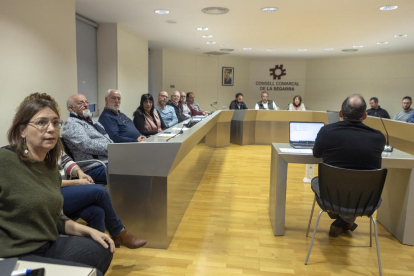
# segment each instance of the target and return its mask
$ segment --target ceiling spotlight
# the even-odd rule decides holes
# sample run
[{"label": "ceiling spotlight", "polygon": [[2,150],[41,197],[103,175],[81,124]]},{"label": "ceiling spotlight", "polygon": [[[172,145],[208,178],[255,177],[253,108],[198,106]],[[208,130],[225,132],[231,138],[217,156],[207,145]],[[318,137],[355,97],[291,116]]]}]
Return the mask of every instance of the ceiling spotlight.
[{"label": "ceiling spotlight", "polygon": [[323,50],[329,51],[334,50],[334,48],[326,48]]},{"label": "ceiling spotlight", "polygon": [[262,8],[262,11],[265,12],[274,12],[278,10],[279,9],[272,7],[274,8],[268,7],[266,8]]},{"label": "ceiling spotlight", "polygon": [[225,14],[229,12],[229,9],[221,7],[206,7],[208,8],[203,8],[201,11],[204,13],[211,15],[218,15]]},{"label": "ceiling spotlight", "polygon": [[276,50],[272,48],[268,48],[270,49],[267,49],[267,51],[274,51]]},{"label": "ceiling spotlight", "polygon": [[353,48],[362,48],[364,46],[362,45],[354,45]]},{"label": "ceiling spotlight", "polygon": [[298,51],[303,52],[307,51],[307,49],[298,49]]},{"label": "ceiling spotlight", "polygon": [[163,14],[161,15],[165,14],[169,14],[169,11],[167,10],[155,10],[154,12],[158,14]]},{"label": "ceiling spotlight", "polygon": [[399,38],[403,38],[408,36],[405,34],[401,34],[400,35],[396,35],[393,37]]},{"label": "ceiling spotlight", "polygon": [[228,45],[222,44],[221,43],[220,47],[228,47]]},{"label": "ceiling spotlight", "polygon": [[398,6],[394,6],[390,5],[391,6],[384,6],[380,7],[381,12],[382,11],[385,11],[394,10],[398,8]]},{"label": "ceiling spotlight", "polygon": [[213,36],[211,35],[203,35],[202,38],[211,38]]},{"label": "ceiling spotlight", "polygon": [[251,50],[253,48],[243,48],[243,50]]},{"label": "ceiling spotlight", "polygon": [[168,20],[165,22],[172,24],[178,23],[176,21],[172,20]]},{"label": "ceiling spotlight", "polygon": [[209,29],[206,27],[198,27],[197,30],[200,31],[206,31]]},{"label": "ceiling spotlight", "polygon": [[377,42],[378,45],[384,45],[389,43],[386,41],[382,41],[384,42]]},{"label": "ceiling spotlight", "polygon": [[211,41],[209,42],[205,42],[208,44],[215,44],[216,42]]}]

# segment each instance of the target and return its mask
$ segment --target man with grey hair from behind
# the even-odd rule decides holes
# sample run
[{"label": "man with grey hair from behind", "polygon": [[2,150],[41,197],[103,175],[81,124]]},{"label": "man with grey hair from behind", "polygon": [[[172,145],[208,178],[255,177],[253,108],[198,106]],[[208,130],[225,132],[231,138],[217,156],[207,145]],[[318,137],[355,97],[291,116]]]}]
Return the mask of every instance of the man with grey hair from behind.
[{"label": "man with grey hair from behind", "polygon": [[[367,116],[365,99],[360,95],[354,94],[345,99],[339,112],[339,116],[341,121],[322,127],[317,136],[313,150],[314,157],[318,158],[322,157],[324,163],[337,167],[356,170],[372,170],[381,168],[382,160],[381,155],[385,145],[385,136],[379,131],[371,128],[362,123]],[[348,216],[350,217],[339,216],[328,212],[328,215],[335,220],[331,225],[329,233],[330,237],[338,237],[338,235],[348,230],[353,231],[358,227],[355,221],[356,217]],[[316,200],[318,201],[320,194],[318,177],[315,177],[312,181],[311,186],[316,196]],[[380,206],[380,201],[376,209]]]},{"label": "man with grey hair from behind", "polygon": [[106,94],[105,101],[106,104],[104,109],[99,118],[99,122],[103,125],[110,138],[116,143],[140,142],[146,138],[137,130],[132,120],[120,111],[121,97],[121,92],[116,89],[109,89]]}]

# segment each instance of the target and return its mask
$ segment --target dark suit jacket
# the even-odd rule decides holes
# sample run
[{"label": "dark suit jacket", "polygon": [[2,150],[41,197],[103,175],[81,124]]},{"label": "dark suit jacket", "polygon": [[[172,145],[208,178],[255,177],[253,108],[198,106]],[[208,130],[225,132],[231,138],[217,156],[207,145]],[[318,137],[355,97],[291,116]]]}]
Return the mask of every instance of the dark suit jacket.
[{"label": "dark suit jacket", "polygon": [[229,108],[230,110],[235,109],[233,110],[244,109],[248,109],[244,102],[241,102],[240,109],[238,105],[237,106],[237,101],[235,100],[233,100],[230,105]]}]

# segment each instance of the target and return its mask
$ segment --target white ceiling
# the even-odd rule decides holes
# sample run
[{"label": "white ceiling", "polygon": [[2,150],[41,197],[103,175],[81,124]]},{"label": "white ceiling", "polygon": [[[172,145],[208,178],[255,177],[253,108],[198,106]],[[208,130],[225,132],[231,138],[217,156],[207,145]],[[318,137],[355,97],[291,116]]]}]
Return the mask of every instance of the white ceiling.
[{"label": "white ceiling", "polygon": [[[229,55],[260,58],[266,57],[313,58],[320,57],[349,56],[414,51],[414,0],[219,0],[83,0],[76,0],[76,12],[98,23],[120,23],[148,40],[150,48],[161,48],[191,51],[201,53],[220,50],[220,44],[226,44],[235,51]],[[208,15],[201,12],[204,7],[224,7],[230,9],[229,13],[222,15]],[[355,45],[364,45],[358,52],[345,53],[340,50],[351,48]],[[399,5],[398,9],[390,11],[380,11],[379,8],[385,5]],[[278,7],[278,12],[266,13],[260,10],[265,7]],[[155,9],[165,9],[171,12],[166,15],[154,14]],[[197,31],[196,27],[208,27],[209,31]],[[406,38],[394,38],[399,34],[408,34]],[[388,45],[376,45],[380,41],[388,41]],[[216,45],[207,45],[206,41],[215,41]],[[168,20],[175,20],[176,24],[165,23]],[[212,35],[212,38],[202,38],[201,35]],[[275,48],[274,52],[268,52],[267,48]],[[243,50],[244,47],[252,47],[250,51]],[[326,52],[325,48],[335,48]],[[298,49],[308,49],[299,53]]]}]

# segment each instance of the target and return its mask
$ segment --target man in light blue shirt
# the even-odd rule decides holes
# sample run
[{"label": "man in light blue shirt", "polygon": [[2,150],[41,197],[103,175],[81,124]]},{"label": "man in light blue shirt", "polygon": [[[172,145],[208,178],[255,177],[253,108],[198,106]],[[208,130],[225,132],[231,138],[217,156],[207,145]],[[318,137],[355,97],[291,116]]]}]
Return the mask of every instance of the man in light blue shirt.
[{"label": "man in light blue shirt", "polygon": [[168,93],[165,91],[163,91],[158,94],[157,100],[158,98],[158,103],[155,107],[158,112],[162,118],[167,128],[171,127],[177,124],[178,123],[178,119],[176,115],[175,111],[173,107],[166,104],[168,100]]}]

